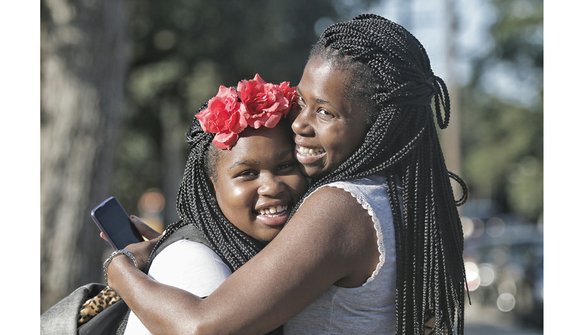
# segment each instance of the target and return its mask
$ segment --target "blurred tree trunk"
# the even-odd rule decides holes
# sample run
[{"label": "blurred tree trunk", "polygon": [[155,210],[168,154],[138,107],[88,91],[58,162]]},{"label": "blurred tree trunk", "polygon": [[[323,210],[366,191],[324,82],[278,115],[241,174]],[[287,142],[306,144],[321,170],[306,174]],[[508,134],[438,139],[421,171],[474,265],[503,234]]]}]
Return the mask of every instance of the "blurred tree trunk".
[{"label": "blurred tree trunk", "polygon": [[113,166],[113,155],[123,108],[124,88],[128,60],[127,11],[124,0],[90,1],[42,0],[41,5],[41,218],[41,307],[42,311],[70,292],[74,288],[90,281],[102,281],[101,264],[106,245],[98,236],[97,230],[90,218],[90,209],[108,195]]},{"label": "blurred tree trunk", "polygon": [[188,126],[190,122],[184,122],[180,117],[180,106],[176,100],[169,98],[161,99],[160,116],[160,120],[162,128],[162,144],[163,148],[162,152],[163,168],[163,192],[166,198],[163,219],[165,226],[178,220],[176,208],[176,202],[179,186],[182,180],[185,163],[184,154],[185,134],[187,130],[184,124]]}]

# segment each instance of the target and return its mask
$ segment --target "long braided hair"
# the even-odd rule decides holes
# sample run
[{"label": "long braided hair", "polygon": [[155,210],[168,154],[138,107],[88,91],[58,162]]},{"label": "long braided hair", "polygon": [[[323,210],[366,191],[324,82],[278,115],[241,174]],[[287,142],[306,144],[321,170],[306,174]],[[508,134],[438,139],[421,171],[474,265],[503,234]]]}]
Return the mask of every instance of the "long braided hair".
[{"label": "long braided hair", "polygon": [[[204,132],[198,120],[194,119],[191,126],[186,135],[186,140],[189,146],[188,157],[182,181],[178,192],[177,209],[180,220],[170,225],[166,230],[165,234],[155,246],[150,255],[155,254],[157,248],[178,229],[189,224],[200,230],[210,243],[211,247],[233,272],[254,256],[264,247],[266,243],[255,239],[243,232],[226,219],[218,205],[210,178],[215,168],[216,161],[221,153],[211,144],[214,134]],[[198,111],[198,113],[207,107],[205,103]]]},{"label": "long braided hair", "polygon": [[[425,49],[415,37],[401,26],[377,15],[362,14],[349,21],[333,24],[325,30],[311,51],[310,57],[324,57],[336,69],[351,71],[345,97],[365,99],[369,116],[367,133],[362,144],[349,158],[333,171],[313,182],[306,196],[318,187],[334,181],[354,179],[372,175],[386,176],[390,204],[394,219],[397,257],[396,326],[398,334],[423,334],[423,325],[427,319],[435,317],[435,334],[452,333],[456,323],[458,333],[463,334],[465,273],[463,263],[463,233],[456,206],[465,202],[467,194],[465,183],[456,175],[447,171],[434,123],[432,105],[433,99],[438,126],[442,129],[448,125],[450,113],[449,96],[443,80],[433,74]],[[449,178],[453,178],[463,187],[463,197],[455,202]]]}]

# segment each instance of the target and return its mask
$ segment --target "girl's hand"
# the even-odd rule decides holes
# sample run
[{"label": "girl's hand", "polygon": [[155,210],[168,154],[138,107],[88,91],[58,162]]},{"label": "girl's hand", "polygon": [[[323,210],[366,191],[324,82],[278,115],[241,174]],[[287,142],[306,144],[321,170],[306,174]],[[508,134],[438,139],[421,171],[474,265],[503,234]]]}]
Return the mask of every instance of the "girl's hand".
[{"label": "girl's hand", "polygon": [[130,219],[133,224],[141,234],[144,237],[149,240],[154,239],[161,235],[161,234],[149,226],[143,221],[138,217],[134,215],[130,215]]},{"label": "girl's hand", "polygon": [[[142,236],[146,239],[145,241],[128,245],[125,249],[133,253],[137,260],[138,268],[142,270],[145,268],[148,258],[156,242],[160,239],[162,235],[149,226],[142,220],[138,217],[134,215],[130,215],[129,219],[137,229]],[[100,232],[99,236],[106,241],[104,233]]]},{"label": "girl's hand", "polygon": [[[144,238],[149,240],[154,239],[161,235],[161,234],[149,226],[143,221],[138,217],[134,215],[130,215],[129,219],[137,229],[139,232]],[[103,232],[99,233],[100,238],[106,241],[108,241],[107,240]]]},{"label": "girl's hand", "polygon": [[143,270],[145,267],[150,254],[156,242],[160,239],[162,235],[153,229],[149,226],[142,220],[138,217],[134,215],[130,215],[130,219],[133,224],[144,238],[145,238],[149,241],[142,242],[128,245],[125,249],[133,253],[137,260],[139,269]]},{"label": "girl's hand", "polygon": [[123,249],[130,251],[134,255],[137,261],[137,266],[141,271],[146,267],[149,256],[153,248],[157,242],[162,236],[158,234],[159,236],[153,239],[141,242],[130,244]]}]

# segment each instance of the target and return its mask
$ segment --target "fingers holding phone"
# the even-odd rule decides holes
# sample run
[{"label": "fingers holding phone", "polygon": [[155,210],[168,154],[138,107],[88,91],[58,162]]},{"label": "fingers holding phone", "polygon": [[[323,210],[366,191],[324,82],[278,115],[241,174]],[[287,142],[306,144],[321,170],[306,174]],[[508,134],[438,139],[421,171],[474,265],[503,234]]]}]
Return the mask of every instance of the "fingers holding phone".
[{"label": "fingers holding phone", "polygon": [[132,253],[135,257],[137,261],[137,267],[142,270],[145,268],[150,255],[154,247],[158,241],[162,237],[160,235],[153,239],[137,243],[133,243],[128,245],[124,248]]},{"label": "fingers holding phone", "polygon": [[[135,227],[144,238],[144,239],[151,240],[163,235],[158,232],[152,228],[146,223],[138,217],[130,214],[129,218],[134,225]],[[101,231],[99,234],[100,238],[108,242],[106,235]]]},{"label": "fingers holding phone", "polygon": [[156,238],[161,235],[161,234],[152,228],[146,223],[138,217],[134,215],[130,215],[129,218],[135,227],[143,237],[149,240]]}]

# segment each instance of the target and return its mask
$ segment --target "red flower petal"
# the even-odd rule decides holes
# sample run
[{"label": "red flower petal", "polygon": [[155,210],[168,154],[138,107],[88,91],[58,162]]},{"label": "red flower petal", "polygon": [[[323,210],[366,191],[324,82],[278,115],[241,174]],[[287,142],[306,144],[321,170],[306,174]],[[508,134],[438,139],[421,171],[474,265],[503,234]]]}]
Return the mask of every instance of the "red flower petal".
[{"label": "red flower petal", "polygon": [[236,143],[239,136],[237,133],[230,132],[228,133],[220,133],[215,136],[212,142],[220,149],[224,150],[225,149],[231,149],[235,143]]},{"label": "red flower petal", "polygon": [[208,107],[196,115],[204,131],[215,133],[214,143],[221,149],[229,149],[237,142],[238,134],[249,126],[256,129],[262,126],[273,128],[278,124],[281,118],[297,105],[297,96],[295,88],[291,87],[289,82],[283,82],[278,85],[266,82],[257,73],[252,80],[242,80],[238,82],[237,89],[220,85],[217,95],[208,101]]}]

